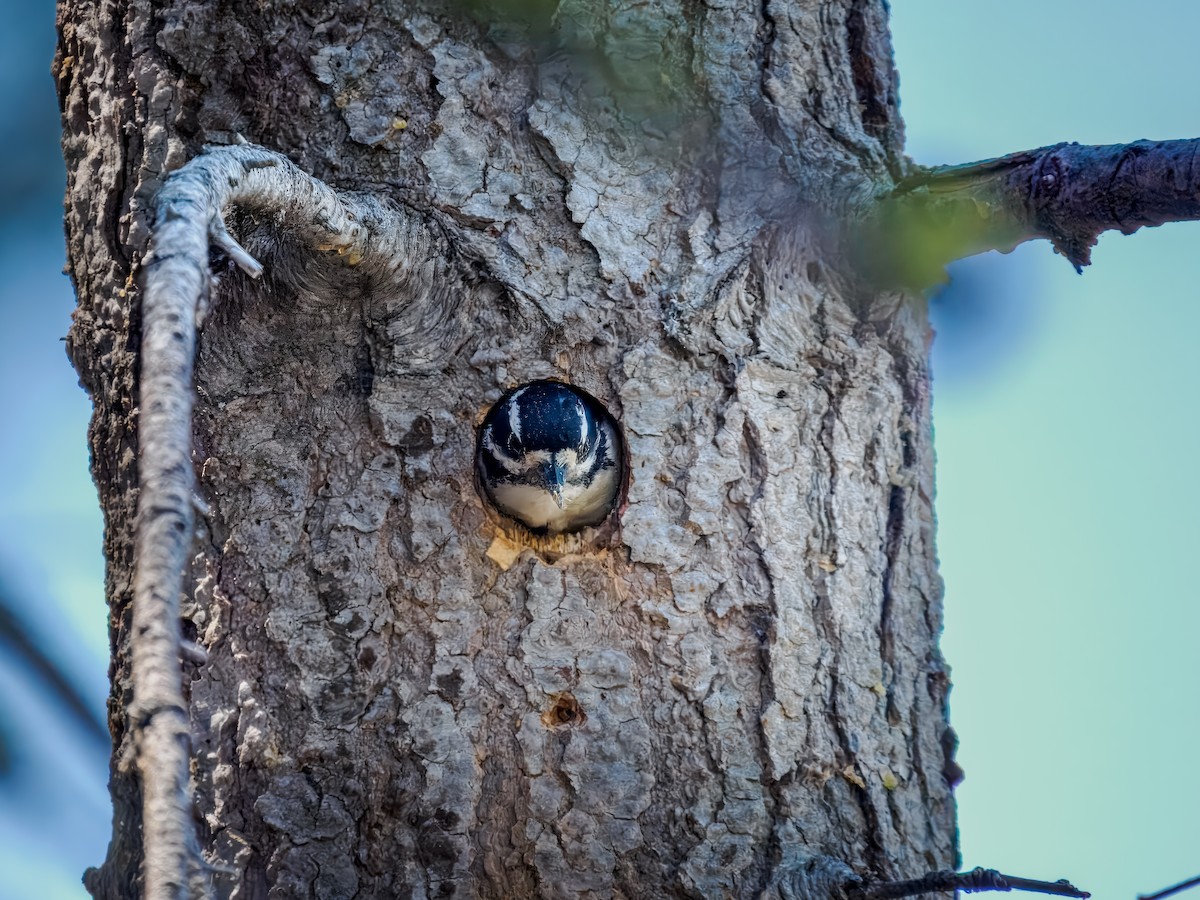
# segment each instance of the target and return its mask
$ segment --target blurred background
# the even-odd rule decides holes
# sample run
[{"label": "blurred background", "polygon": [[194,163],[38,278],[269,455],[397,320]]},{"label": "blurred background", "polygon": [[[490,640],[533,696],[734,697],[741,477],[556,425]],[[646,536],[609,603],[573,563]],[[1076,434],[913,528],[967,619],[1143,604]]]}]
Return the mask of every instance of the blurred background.
[{"label": "blurred background", "polygon": [[[952,716],[967,777],[958,790],[963,866],[983,865],[1030,877],[1068,878],[1102,898],[1132,898],[1200,872],[1200,782],[1191,769],[1200,740],[1200,609],[1192,567],[1200,532],[1199,352],[1200,225],[1192,223],[1103,238],[1082,278],[1044,242],[956,264],[951,284],[933,300],[939,547],[946,588],[945,654],[953,668]],[[64,265],[57,107],[49,71],[54,42],[51,0],[11,3],[0,36],[0,332],[0,880],[0,900],[82,898],[81,871],[102,861],[110,828],[104,719],[107,644],[98,502],[87,469],[86,429],[89,405],[62,351],[73,300]],[[1098,143],[1200,135],[1199,5],[1189,0],[1145,0],[1136,10],[1117,0],[1010,0],[1005,4],[898,0],[892,18],[910,155],[923,164],[962,162],[1065,140]]]},{"label": "blurred background", "polygon": [[[1130,900],[1200,873],[1200,783],[1191,770],[1200,742],[1200,599],[1193,567],[1200,538],[1200,349],[1200,222],[1102,237],[1081,277],[1044,242],[1023,245],[1008,257],[991,254],[956,265],[951,285],[934,300],[934,404],[939,558],[946,587],[944,653],[952,668],[951,713],[967,778],[957,790],[963,863],[1041,879],[1067,878],[1100,898]],[[1142,138],[1200,137],[1200,5],[1188,0],[1146,0],[1135,8],[1117,0],[1009,0],[1005,4],[895,0],[892,19],[909,155],[925,164],[965,161],[1059,142],[1120,143]]]},{"label": "blurred background", "polygon": [[61,338],[66,334],[74,301],[70,281],[60,272],[66,262],[61,212],[65,179],[59,144],[58,106],[49,69],[54,47],[54,4],[50,0],[6,1],[0,33],[0,215],[0,495],[0,899],[7,900],[86,898],[80,879],[84,867],[102,862],[112,821],[107,785],[109,741],[104,723],[108,645],[98,502],[88,469],[86,430],[91,406],[67,360]]}]

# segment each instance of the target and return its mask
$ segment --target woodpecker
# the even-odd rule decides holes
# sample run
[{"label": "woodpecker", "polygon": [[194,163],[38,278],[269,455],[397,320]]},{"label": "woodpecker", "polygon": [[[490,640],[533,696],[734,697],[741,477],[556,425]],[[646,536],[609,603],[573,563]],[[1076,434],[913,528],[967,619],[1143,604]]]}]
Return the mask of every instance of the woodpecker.
[{"label": "woodpecker", "polygon": [[614,508],[620,486],[623,462],[623,446],[616,423],[600,402],[586,392],[562,382],[541,379],[523,385],[505,394],[489,411],[479,429],[476,454],[479,478],[487,497],[499,511],[536,532],[558,533],[571,532],[602,522]]}]

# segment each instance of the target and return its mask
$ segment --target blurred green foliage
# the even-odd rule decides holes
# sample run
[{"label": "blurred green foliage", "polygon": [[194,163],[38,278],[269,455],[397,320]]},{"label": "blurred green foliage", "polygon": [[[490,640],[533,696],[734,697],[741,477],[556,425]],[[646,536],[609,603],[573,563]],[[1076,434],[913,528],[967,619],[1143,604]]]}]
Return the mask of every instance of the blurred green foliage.
[{"label": "blurred green foliage", "polygon": [[703,99],[694,73],[692,31],[684,5],[653,6],[615,3],[610,0],[452,0],[457,9],[486,30],[488,37],[510,55],[528,54],[543,74],[568,79],[583,107],[598,124],[639,129],[655,137],[703,119]]}]

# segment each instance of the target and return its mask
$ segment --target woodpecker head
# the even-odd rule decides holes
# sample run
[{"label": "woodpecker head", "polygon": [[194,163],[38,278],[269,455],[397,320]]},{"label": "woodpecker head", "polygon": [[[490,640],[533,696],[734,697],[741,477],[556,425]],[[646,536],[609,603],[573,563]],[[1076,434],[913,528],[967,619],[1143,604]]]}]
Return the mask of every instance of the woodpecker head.
[{"label": "woodpecker head", "polygon": [[499,511],[535,531],[568,532],[601,522],[613,509],[620,485],[623,453],[619,433],[611,416],[597,400],[581,390],[557,381],[535,381],[521,386],[504,395],[488,413],[480,427],[477,450],[477,465],[484,492]]}]

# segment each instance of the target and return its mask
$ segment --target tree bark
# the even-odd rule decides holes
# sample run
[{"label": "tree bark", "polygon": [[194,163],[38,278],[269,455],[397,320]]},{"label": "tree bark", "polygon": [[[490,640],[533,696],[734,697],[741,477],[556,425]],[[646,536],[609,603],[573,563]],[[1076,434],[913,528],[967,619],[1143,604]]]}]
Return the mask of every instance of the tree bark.
[{"label": "tree bark", "polygon": [[[431,247],[397,286],[313,253],[268,213],[237,211],[228,224],[267,271],[257,284],[215,254],[217,276],[197,355],[193,456],[202,506],[182,604],[183,632],[207,651],[184,675],[198,839],[219,897],[384,897],[829,896],[849,877],[896,880],[955,865],[953,736],[946,723],[947,671],[937,650],[942,594],[934,563],[927,323],[920,298],[850,289],[828,223],[906,173],[884,5],[866,0],[629,4],[504,5],[257,3],[63,3],[56,70],[63,107],[70,267],[80,298],[68,350],[97,405],[89,438],[105,517],[111,623],[114,835],[106,861],[86,877],[95,898],[139,894],[141,787],[132,759],[130,607],[137,494],[139,290],[161,178],[210,144],[241,136],[279,151],[327,183],[389,199],[419,223]],[[604,401],[624,427],[631,468],[626,498],[611,523],[578,535],[539,539],[488,510],[473,484],[474,427],[504,388],[543,376],[569,379]]]}]

